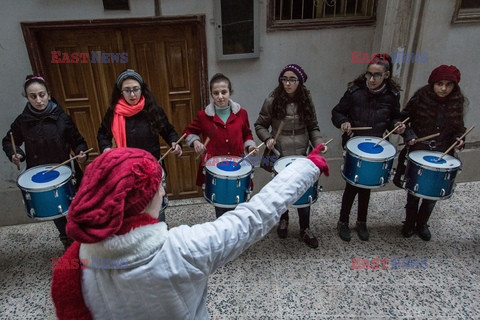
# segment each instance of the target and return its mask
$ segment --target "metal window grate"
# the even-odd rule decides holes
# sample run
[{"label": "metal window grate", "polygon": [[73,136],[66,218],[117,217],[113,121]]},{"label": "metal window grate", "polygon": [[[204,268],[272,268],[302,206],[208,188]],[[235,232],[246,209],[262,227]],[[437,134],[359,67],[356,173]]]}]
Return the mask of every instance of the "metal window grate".
[{"label": "metal window grate", "polygon": [[337,20],[370,18],[374,16],[374,11],[375,5],[374,0],[273,0],[274,10],[274,20],[282,22],[308,20]]}]

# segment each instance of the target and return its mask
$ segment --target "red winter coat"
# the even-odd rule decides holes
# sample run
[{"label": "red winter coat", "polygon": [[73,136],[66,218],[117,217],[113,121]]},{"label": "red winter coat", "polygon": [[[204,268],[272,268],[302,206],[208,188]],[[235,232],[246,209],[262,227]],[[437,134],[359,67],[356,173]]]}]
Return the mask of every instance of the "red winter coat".
[{"label": "red winter coat", "polygon": [[[248,146],[256,146],[252,135],[246,110],[242,109],[240,105],[230,99],[231,113],[225,124],[215,113],[215,109],[213,103],[209,104],[204,110],[198,112],[196,118],[185,128],[184,132],[187,136],[185,141],[191,148],[195,140],[205,141],[208,136],[210,140],[206,147],[207,151],[204,161],[215,156],[242,156]],[[197,185],[200,186],[204,183],[205,179],[202,162],[199,167],[197,174]],[[202,140],[199,138],[202,134]]]}]

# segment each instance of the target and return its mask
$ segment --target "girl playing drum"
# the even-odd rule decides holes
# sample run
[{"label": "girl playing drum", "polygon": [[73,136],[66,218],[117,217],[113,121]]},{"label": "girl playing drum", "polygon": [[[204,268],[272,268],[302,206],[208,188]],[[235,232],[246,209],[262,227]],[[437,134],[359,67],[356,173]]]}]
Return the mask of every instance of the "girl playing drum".
[{"label": "girl playing drum", "polygon": [[[281,157],[293,155],[305,156],[311,142],[314,147],[322,143],[314,106],[309,91],[304,84],[307,79],[307,74],[298,64],[289,64],[282,69],[278,78],[278,85],[265,101],[255,123],[256,133],[260,140],[264,142],[269,150],[274,150],[279,153]],[[297,208],[300,227],[300,237],[307,245],[313,248],[318,247],[318,240],[310,230],[310,206]],[[286,238],[289,219],[288,210],[281,217],[280,222],[277,228],[277,233],[280,238]],[[326,152],[326,145],[321,152]],[[268,130],[271,125],[272,133]]]},{"label": "girl playing drum", "polygon": [[[458,138],[465,132],[464,121],[464,109],[466,101],[458,84],[461,76],[460,71],[454,66],[441,65],[433,70],[429,76],[428,83],[416,92],[402,111],[402,118],[410,117],[410,121],[403,136],[407,144],[400,154],[394,183],[401,188],[401,177],[405,171],[405,160],[407,153],[416,150],[425,150],[443,152],[447,150],[449,146],[456,142],[456,148],[461,150],[464,146],[464,141]],[[421,239],[428,241],[432,238],[427,224],[437,200],[427,199],[422,199],[408,192],[406,208],[406,218],[402,230],[403,237],[410,238],[416,231]],[[441,134],[429,140],[416,143],[416,139],[437,133]]]},{"label": "girl playing drum", "polygon": [[[26,161],[26,169],[45,164],[60,163],[69,159],[71,149],[77,156],[78,162],[83,163],[87,160],[87,154],[83,152],[87,150],[87,144],[70,116],[66,114],[56,100],[52,98],[46,82],[43,77],[30,75],[26,77],[23,89],[28,101],[22,113],[16,118],[7,134],[2,141],[3,149],[7,157],[18,167],[21,161]],[[66,248],[70,245],[71,241],[65,233],[66,218],[63,216],[53,220],[60,234],[60,239]],[[77,186],[83,173],[77,164],[76,169]],[[19,147],[25,142],[25,152]],[[12,145],[11,134],[16,146]]]},{"label": "girl playing drum", "polygon": [[[194,147],[196,153],[201,154],[206,152],[200,165],[197,176],[197,185],[200,186],[205,182],[205,176],[203,173],[203,167],[207,160],[215,156],[233,156],[240,157],[246,152],[258,153],[250,128],[247,111],[230,98],[233,93],[231,81],[224,74],[216,73],[210,81],[210,93],[213,100],[204,110],[199,111],[195,119],[185,128],[184,133],[187,134],[186,141],[187,145]],[[218,206],[215,206],[216,217],[219,217],[231,209]],[[199,136],[202,135],[204,142],[202,143]]]},{"label": "girl playing drum", "polygon": [[[391,130],[398,126],[396,133],[403,133],[405,125],[400,123],[399,86],[391,77],[392,62],[389,54],[378,54],[369,62],[366,72],[348,84],[348,88],[341,100],[332,110],[332,123],[343,131],[342,144],[343,147],[352,136],[367,136],[382,137],[386,130]],[[358,195],[358,211],[356,229],[361,240],[365,241],[369,239],[369,234],[366,224],[371,189],[353,185],[347,182],[343,195],[339,220],[337,226],[340,238],[345,241],[351,241],[349,225],[349,219],[350,211],[357,193]],[[351,129],[357,127],[371,127],[371,129],[358,131]]]}]

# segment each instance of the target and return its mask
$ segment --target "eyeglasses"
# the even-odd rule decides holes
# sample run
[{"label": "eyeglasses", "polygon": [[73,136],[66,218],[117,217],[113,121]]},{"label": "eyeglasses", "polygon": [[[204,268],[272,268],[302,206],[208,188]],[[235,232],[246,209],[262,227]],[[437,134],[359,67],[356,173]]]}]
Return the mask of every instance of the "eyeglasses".
[{"label": "eyeglasses", "polygon": [[122,89],[122,93],[126,94],[127,95],[131,95],[129,94],[134,93],[136,95],[141,91],[141,87],[127,88],[129,87]]},{"label": "eyeglasses", "polygon": [[279,78],[282,83],[286,83],[288,82],[294,84],[299,81],[298,78],[292,77],[289,78],[285,77],[281,77]]},{"label": "eyeglasses", "polygon": [[365,78],[368,80],[370,80],[372,76],[373,77],[375,81],[380,80],[384,75],[384,73],[373,73],[373,74],[369,72],[366,72],[365,74]]}]

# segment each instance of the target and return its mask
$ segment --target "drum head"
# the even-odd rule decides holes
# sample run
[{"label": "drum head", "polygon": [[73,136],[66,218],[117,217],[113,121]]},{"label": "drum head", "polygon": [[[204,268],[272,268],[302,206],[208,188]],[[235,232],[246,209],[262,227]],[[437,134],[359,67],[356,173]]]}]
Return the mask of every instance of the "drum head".
[{"label": "drum head", "polygon": [[437,160],[441,157],[442,153],[438,152],[430,151],[419,150],[413,151],[406,156],[413,161],[417,163],[426,167],[441,169],[450,169],[457,168],[461,166],[461,161],[453,156],[446,155],[439,161]]},{"label": "drum head", "polygon": [[396,156],[396,150],[394,146],[389,142],[384,140],[378,143],[381,139],[377,137],[365,137],[354,137],[347,141],[346,148],[348,151],[361,158],[375,161],[376,160],[380,161],[392,158]]},{"label": "drum head", "polygon": [[65,166],[61,166],[47,173],[47,171],[57,165],[53,164],[51,165],[43,165],[34,167],[27,170],[20,175],[17,180],[17,183],[20,188],[30,190],[39,190],[47,188],[51,188],[62,184],[70,179],[72,175],[72,171],[69,167]]},{"label": "drum head", "polygon": [[277,174],[279,173],[294,161],[297,159],[304,158],[306,157],[304,156],[286,156],[277,160],[274,165],[274,170]]},{"label": "drum head", "polygon": [[205,164],[205,168],[211,173],[215,176],[232,177],[239,177],[247,175],[254,169],[247,159],[243,161],[238,166],[238,162],[243,158],[235,156],[216,156],[207,160]]}]

